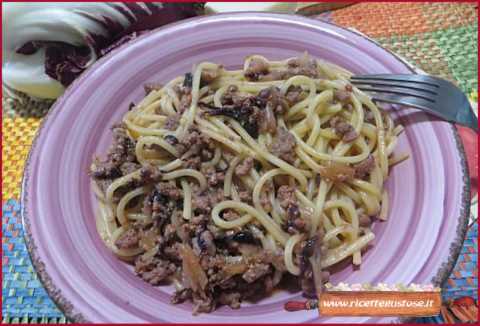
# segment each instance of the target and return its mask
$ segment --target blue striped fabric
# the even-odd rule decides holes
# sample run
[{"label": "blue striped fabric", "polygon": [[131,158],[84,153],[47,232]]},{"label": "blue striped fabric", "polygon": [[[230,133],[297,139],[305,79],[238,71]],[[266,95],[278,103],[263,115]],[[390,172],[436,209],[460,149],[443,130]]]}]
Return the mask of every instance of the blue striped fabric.
[{"label": "blue striped fabric", "polygon": [[63,315],[49,297],[42,285],[38,279],[31,262],[23,237],[23,231],[20,214],[20,205],[16,200],[10,199],[3,204],[2,211],[2,272],[3,276],[2,283],[2,314],[4,321],[14,321],[21,322],[15,318],[25,318],[29,321],[33,318],[44,318],[43,322],[49,322],[53,317],[60,321],[64,320]]}]

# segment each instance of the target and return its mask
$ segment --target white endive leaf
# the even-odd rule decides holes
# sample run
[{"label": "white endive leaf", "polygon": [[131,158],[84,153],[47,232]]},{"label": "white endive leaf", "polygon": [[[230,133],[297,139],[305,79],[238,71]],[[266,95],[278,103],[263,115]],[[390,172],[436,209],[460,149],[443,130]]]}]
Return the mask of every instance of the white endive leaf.
[{"label": "white endive leaf", "polygon": [[[58,3],[2,3],[3,12],[2,29],[3,42],[2,63],[2,74],[4,86],[8,88],[26,93],[34,97],[54,99],[63,92],[64,87],[57,81],[44,73],[45,52],[42,48],[32,55],[25,55],[16,53],[17,49],[31,41],[53,41],[62,42],[77,46],[86,46],[90,48],[90,59],[87,66],[96,61],[95,48],[95,39],[92,35],[102,36],[107,38],[112,36],[104,23],[106,19],[116,23],[124,29],[132,25],[127,15],[136,19],[137,14],[129,9],[129,5],[124,3],[104,3],[100,2],[86,3],[79,2],[75,3]],[[137,3],[138,7],[143,13],[148,15],[152,12],[144,3]],[[160,3],[151,3],[155,6],[161,7]]]}]

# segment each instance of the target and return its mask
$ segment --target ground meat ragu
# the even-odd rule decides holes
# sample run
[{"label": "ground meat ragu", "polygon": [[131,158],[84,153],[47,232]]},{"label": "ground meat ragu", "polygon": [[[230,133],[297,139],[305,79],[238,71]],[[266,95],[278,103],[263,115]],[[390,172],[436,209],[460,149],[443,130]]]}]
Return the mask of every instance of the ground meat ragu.
[{"label": "ground meat ragu", "polygon": [[342,140],[345,142],[351,142],[358,138],[358,134],[355,130],[352,125],[344,121],[340,118],[340,117],[336,116],[330,120],[330,125],[334,130],[337,135],[341,136]]},{"label": "ground meat ragu", "polygon": [[240,92],[238,86],[234,85],[230,85],[227,89],[223,94],[221,98],[221,101],[222,105],[240,107],[242,106],[245,100],[252,96],[249,94]]},{"label": "ground meat ragu", "polygon": [[214,206],[218,203],[224,199],[223,188],[210,188],[204,191],[195,191],[192,200],[192,207],[194,211],[199,214],[209,214]]},{"label": "ground meat ragu", "polygon": [[364,179],[372,172],[375,167],[375,160],[373,156],[369,155],[366,159],[359,163],[354,165],[355,172],[354,177],[360,179]]},{"label": "ground meat ragu", "polygon": [[94,178],[95,185],[96,184],[102,193],[106,193],[107,190],[110,185],[112,184],[113,180],[114,179],[99,179],[95,180]]},{"label": "ground meat ragu", "polygon": [[201,170],[207,179],[209,186],[218,186],[222,185],[225,178],[225,171],[219,171],[214,167],[209,167],[204,169],[202,166]]},{"label": "ground meat ragu", "polygon": [[254,80],[258,80],[261,75],[265,75],[269,73],[269,66],[268,62],[261,58],[255,57],[250,61],[248,66],[245,72],[245,76],[247,79]]},{"label": "ground meat ragu", "polygon": [[287,130],[283,127],[279,127],[276,134],[272,144],[270,150],[274,155],[288,162],[289,163],[293,163],[295,159],[295,153],[294,149],[296,145],[295,137]]},{"label": "ground meat ragu", "polygon": [[188,93],[182,94],[182,96],[180,98],[180,105],[179,112],[182,113],[188,109],[191,105],[192,100],[192,96],[190,92]]},{"label": "ground meat ragu", "polygon": [[173,274],[176,270],[175,264],[153,257],[146,258],[142,255],[137,258],[135,262],[135,272],[145,281],[153,285],[158,285],[162,283],[167,277]]},{"label": "ground meat ragu", "polygon": [[302,100],[306,98],[306,95],[303,90],[300,86],[290,86],[287,91],[285,95],[285,97],[288,102],[291,106]]},{"label": "ground meat ragu", "polygon": [[266,105],[272,109],[275,114],[284,114],[289,107],[288,102],[282,94],[279,88],[272,86],[273,87],[266,88],[260,91],[258,95],[259,98],[265,101]]},{"label": "ground meat ragu", "polygon": [[315,78],[319,77],[316,60],[310,57],[305,53],[302,57],[296,58],[291,59],[287,62],[288,68],[287,70],[290,76],[301,75],[310,77]]},{"label": "ground meat ragu", "polygon": [[212,232],[208,230],[203,230],[197,233],[197,237],[192,239],[193,246],[197,248],[198,252],[199,255],[203,253],[207,254],[210,256],[215,256],[217,249],[214,240],[215,240],[214,236]]},{"label": "ground meat ragu", "polygon": [[211,204],[209,196],[205,195],[198,195],[193,198],[192,205],[194,210],[201,214],[206,214],[210,213],[211,209]]},{"label": "ground meat ragu", "polygon": [[221,304],[230,306],[232,309],[236,309],[240,308],[240,302],[242,295],[238,292],[222,292],[219,297],[219,301]]},{"label": "ground meat ragu", "polygon": [[298,205],[294,203],[290,203],[287,207],[286,210],[287,220],[284,226],[284,228],[288,233],[293,234],[302,232],[302,233],[306,231],[306,223],[304,219],[302,217]]},{"label": "ground meat ragu", "polygon": [[142,180],[142,183],[147,184],[147,183],[156,182],[160,180],[162,176],[162,174],[159,169],[154,166],[149,164],[144,164],[140,170],[140,180]]},{"label": "ground meat ragu", "polygon": [[[107,152],[106,158],[102,159],[95,157],[89,173],[90,175],[101,191],[105,193],[107,189],[115,179],[133,172],[140,167],[135,155],[135,141],[128,136],[125,125],[122,123],[120,124],[116,124],[111,128],[112,132],[113,140]],[[137,180],[115,192],[113,200],[117,202],[122,194],[134,188],[137,183],[142,183],[142,180]]]},{"label": "ground meat ragu", "polygon": [[113,142],[108,150],[107,155],[105,160],[100,160],[97,158],[94,163],[95,167],[90,173],[94,179],[98,180],[105,179],[112,179],[123,175],[120,166],[127,162],[136,162],[135,151],[135,142],[127,136],[125,125],[121,124],[117,124],[112,127]]},{"label": "ground meat ragu", "polygon": [[[142,212],[148,216],[152,217],[157,225],[162,226],[168,223],[173,212],[181,203],[183,197],[183,193],[173,182],[158,182],[153,188],[150,193],[147,194],[143,202]],[[148,174],[148,178],[151,178],[152,174]]]},{"label": "ground meat ragu", "polygon": [[179,189],[173,181],[168,181],[170,182],[161,182],[156,185],[155,184],[155,188],[160,194],[173,200],[178,200],[183,198],[183,193],[181,189]]},{"label": "ground meat ragu", "polygon": [[295,188],[290,186],[285,185],[278,187],[277,194],[277,198],[279,201],[280,206],[285,209],[290,205],[298,203],[297,202],[297,201],[295,193]]},{"label": "ground meat ragu", "polygon": [[140,237],[137,230],[130,228],[127,232],[123,233],[115,242],[115,246],[120,249],[129,249],[133,248],[137,246],[140,240]]},{"label": "ground meat ragu", "polygon": [[187,74],[183,85],[177,85],[173,87],[173,89],[177,94],[178,97],[180,101],[180,104],[178,109],[178,113],[182,113],[190,107],[192,99],[191,88],[192,87],[191,82],[191,77],[187,77],[188,74]]},{"label": "ground meat ragu", "polygon": [[272,208],[271,202],[266,192],[262,192],[260,195],[260,203],[264,209],[265,211],[269,212],[273,209]]},{"label": "ground meat ragu", "polygon": [[121,172],[122,175],[125,175],[130,174],[140,169],[141,167],[142,166],[138,163],[132,162],[124,162],[126,163],[122,163],[119,168]]},{"label": "ground meat ragu", "polygon": [[[184,167],[189,168],[200,170],[202,159],[208,160],[213,157],[213,153],[216,146],[212,139],[202,133],[195,127],[191,127],[182,139],[180,139],[178,143],[175,144],[176,149],[182,154],[181,158],[184,163]],[[206,153],[210,153],[207,156]]]},{"label": "ground meat ragu", "polygon": [[254,163],[254,159],[250,157],[245,159],[235,168],[235,175],[240,176],[245,176],[249,174],[251,169],[253,168]]},{"label": "ground meat ragu", "polygon": [[181,117],[181,114],[178,113],[170,116],[169,116],[165,122],[164,128],[168,130],[174,131],[175,130],[178,128]]},{"label": "ground meat ragu", "polygon": [[270,273],[270,266],[267,264],[255,264],[251,266],[250,266],[246,272],[242,275],[242,278],[249,283],[252,283],[262,277]]},{"label": "ground meat ragu", "polygon": [[242,190],[238,192],[239,197],[242,202],[249,203],[249,205],[252,201],[252,193],[248,190]]},{"label": "ground meat ragu", "polygon": [[345,89],[340,89],[334,90],[334,102],[337,101],[345,105],[349,104],[351,95],[352,95],[353,89],[353,88],[351,84],[347,84],[344,88]]}]

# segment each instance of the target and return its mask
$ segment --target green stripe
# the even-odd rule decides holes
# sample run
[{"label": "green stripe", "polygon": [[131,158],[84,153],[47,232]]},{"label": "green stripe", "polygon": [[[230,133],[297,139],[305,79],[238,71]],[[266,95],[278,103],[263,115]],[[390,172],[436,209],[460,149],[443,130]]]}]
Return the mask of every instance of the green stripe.
[{"label": "green stripe", "polygon": [[478,24],[455,28],[450,28],[432,33],[436,40],[455,78],[458,82],[461,89],[468,94],[477,90],[478,84],[478,76],[477,72],[478,66],[477,60],[478,56],[478,36],[477,38]]}]

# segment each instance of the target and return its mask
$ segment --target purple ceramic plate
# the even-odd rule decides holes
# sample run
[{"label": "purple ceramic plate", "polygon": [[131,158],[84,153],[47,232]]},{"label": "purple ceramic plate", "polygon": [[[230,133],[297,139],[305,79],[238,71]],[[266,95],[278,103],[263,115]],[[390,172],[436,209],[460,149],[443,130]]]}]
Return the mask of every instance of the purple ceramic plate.
[{"label": "purple ceramic plate", "polygon": [[[193,64],[203,61],[222,63],[228,68],[240,66],[247,54],[260,54],[272,59],[286,58],[307,51],[312,55],[338,64],[356,73],[410,73],[410,69],[395,56],[362,36],[330,24],[300,17],[276,14],[240,13],[191,19],[155,31],[121,48],[98,62],[77,80],[57,102],[43,123],[30,155],[26,169],[22,195],[23,213],[28,245],[36,268],[49,293],[69,318],[75,321],[108,322],[196,322],[221,323],[342,322],[385,321],[390,319],[346,318],[319,318],[317,311],[285,312],[282,305],[287,301],[301,299],[300,293],[279,292],[256,303],[245,303],[239,311],[224,307],[210,314],[191,316],[191,304],[172,305],[168,302],[173,287],[152,287],[136,277],[129,266],[116,259],[105,247],[96,232],[94,215],[95,201],[91,191],[87,171],[94,153],[104,153],[111,139],[110,125],[119,121],[131,102],[138,102],[143,96],[142,84],[148,81],[165,82],[190,70]],[[400,138],[396,153],[411,152],[411,159],[394,168],[388,182],[391,205],[388,221],[375,226],[376,241],[364,258],[361,268],[355,271],[349,266],[333,276],[332,282],[440,283],[446,278],[456,260],[465,230],[469,196],[468,178],[463,151],[455,130],[450,124],[434,120],[419,111],[405,109],[394,112],[395,118],[407,128]]]}]

